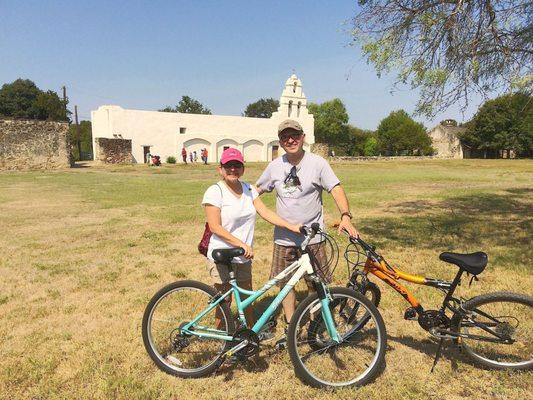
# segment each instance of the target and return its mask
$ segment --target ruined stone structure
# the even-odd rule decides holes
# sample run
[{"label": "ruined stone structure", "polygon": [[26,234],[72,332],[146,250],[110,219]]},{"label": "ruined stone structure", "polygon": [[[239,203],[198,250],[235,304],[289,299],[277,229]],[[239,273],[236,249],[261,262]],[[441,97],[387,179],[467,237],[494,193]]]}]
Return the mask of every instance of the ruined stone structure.
[{"label": "ruined stone structure", "polygon": [[329,145],[325,143],[313,143],[311,146],[311,152],[316,154],[326,159],[329,155]]},{"label": "ruined stone structure", "polygon": [[446,120],[441,123],[428,132],[428,134],[432,140],[432,146],[436,152],[435,156],[439,158],[453,158],[460,159],[465,158],[464,149],[458,135],[467,129],[463,127],[458,127],[456,122],[453,120]]},{"label": "ruined stone structure", "polygon": [[73,162],[71,157],[70,144],[68,140],[69,125],[65,122],[60,122],[29,120],[22,120],[0,119],[0,170],[50,169],[71,167]]},{"label": "ruined stone structure", "polygon": [[95,146],[94,145],[95,155],[95,160],[101,163],[112,164],[127,164],[133,162],[132,151],[132,139],[104,138],[97,138],[94,140]]}]

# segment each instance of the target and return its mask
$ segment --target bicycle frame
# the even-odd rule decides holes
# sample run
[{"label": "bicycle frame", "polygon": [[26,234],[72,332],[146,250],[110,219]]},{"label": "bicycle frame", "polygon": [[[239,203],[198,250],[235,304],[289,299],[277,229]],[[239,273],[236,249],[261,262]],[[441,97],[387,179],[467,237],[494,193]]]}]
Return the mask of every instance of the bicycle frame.
[{"label": "bicycle frame", "polygon": [[404,286],[397,281],[404,280],[412,283],[448,290],[448,293],[452,293],[455,288],[454,282],[424,277],[419,275],[415,275],[404,272],[397,268],[389,265],[384,260],[378,261],[368,257],[363,268],[363,272],[366,274],[371,273],[386,283],[404,297],[418,313],[423,312],[423,307],[413,294]]},{"label": "bicycle frame", "polygon": [[[265,293],[280,281],[292,274],[293,274],[287,283],[281,290],[251,329],[257,334],[271,317],[288,293],[305,274],[314,274],[314,269],[312,265],[308,254],[304,253],[301,258],[294,262],[268,282],[261,288],[255,291],[249,291],[238,286],[232,272],[230,283],[232,287],[225,293],[215,297],[210,300],[210,305],[191,321],[186,324],[181,328],[181,332],[203,338],[210,338],[230,341],[234,339],[223,331],[197,325],[201,319],[229,296],[233,294],[235,298],[240,322],[245,327],[247,326],[244,314],[244,310]],[[316,287],[318,293],[319,293],[323,317],[327,327],[328,332],[333,340],[339,344],[340,338],[337,334],[329,306],[329,297],[323,283],[316,282]],[[247,299],[241,300],[241,294],[248,295]]]}]

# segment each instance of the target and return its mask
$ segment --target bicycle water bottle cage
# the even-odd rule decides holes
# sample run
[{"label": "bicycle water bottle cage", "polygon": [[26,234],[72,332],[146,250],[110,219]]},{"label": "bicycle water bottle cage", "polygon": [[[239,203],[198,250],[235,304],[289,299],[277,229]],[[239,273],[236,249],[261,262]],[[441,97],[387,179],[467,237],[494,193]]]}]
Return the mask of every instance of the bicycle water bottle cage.
[{"label": "bicycle water bottle cage", "polygon": [[244,249],[239,247],[240,248],[217,249],[212,250],[212,257],[216,263],[225,264],[230,264],[233,258],[241,256],[244,254]]}]

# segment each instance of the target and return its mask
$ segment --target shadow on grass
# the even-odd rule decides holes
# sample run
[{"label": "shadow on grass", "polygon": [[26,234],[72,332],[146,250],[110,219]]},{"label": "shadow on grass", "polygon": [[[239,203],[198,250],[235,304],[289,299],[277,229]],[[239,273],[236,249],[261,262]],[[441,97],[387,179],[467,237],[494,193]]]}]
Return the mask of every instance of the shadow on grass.
[{"label": "shadow on grass", "polygon": [[[390,346],[390,342],[398,343],[403,345],[428,356],[427,371],[430,373],[436,353],[439,341],[428,338],[421,340],[417,340],[412,337],[406,336],[396,337],[389,335],[388,338],[389,348]],[[444,343],[442,353],[438,363],[446,362],[450,362],[452,370],[456,371],[459,367],[457,361],[479,368],[469,357],[465,355],[459,346],[455,344],[450,340],[446,340]],[[425,368],[422,364],[419,368]],[[437,370],[439,364],[434,368]]]},{"label": "shadow on grass", "polygon": [[90,168],[91,166],[92,165],[88,165],[87,162],[83,162],[77,161],[70,167],[73,168]]},{"label": "shadow on grass", "polygon": [[390,216],[367,218],[360,222],[362,232],[371,236],[376,243],[432,249],[436,251],[450,250],[465,251],[487,250],[494,246],[506,247],[512,254],[528,250],[533,229],[532,208],[530,200],[531,189],[509,189],[503,194],[486,194],[482,193],[446,199],[436,203],[422,200],[399,203],[391,206],[387,211],[396,215]]}]

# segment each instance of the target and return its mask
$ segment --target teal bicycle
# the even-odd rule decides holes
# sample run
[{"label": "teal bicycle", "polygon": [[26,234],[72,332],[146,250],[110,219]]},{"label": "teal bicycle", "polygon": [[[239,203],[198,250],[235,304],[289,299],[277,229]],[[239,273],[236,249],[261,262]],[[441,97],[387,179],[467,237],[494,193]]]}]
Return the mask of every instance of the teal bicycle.
[{"label": "teal bicycle", "polygon": [[[310,275],[315,291],[299,304],[289,324],[287,346],[297,376],[312,386],[334,388],[363,385],[375,377],[384,361],[386,346],[386,334],[384,322],[378,310],[367,298],[351,289],[342,287],[329,287],[315,266],[314,257],[307,250],[307,244],[320,231],[318,224],[301,228],[305,238],[301,246],[302,256],[256,292],[238,287],[232,270],[230,274],[231,289],[224,293],[220,293],[210,286],[197,281],[187,280],[171,283],[157,292],[146,307],[142,324],[143,341],[149,355],[160,369],[170,374],[186,378],[204,377],[217,371],[227,359],[245,360],[259,352],[265,332],[274,325],[274,314],[284,298],[305,274]],[[290,276],[292,276],[253,326],[247,326],[243,311],[278,282]],[[216,262],[231,265],[231,260],[245,252],[240,248],[213,250],[213,257]],[[238,313],[235,319],[226,300],[233,295]],[[241,295],[249,296],[242,300]]]}]

